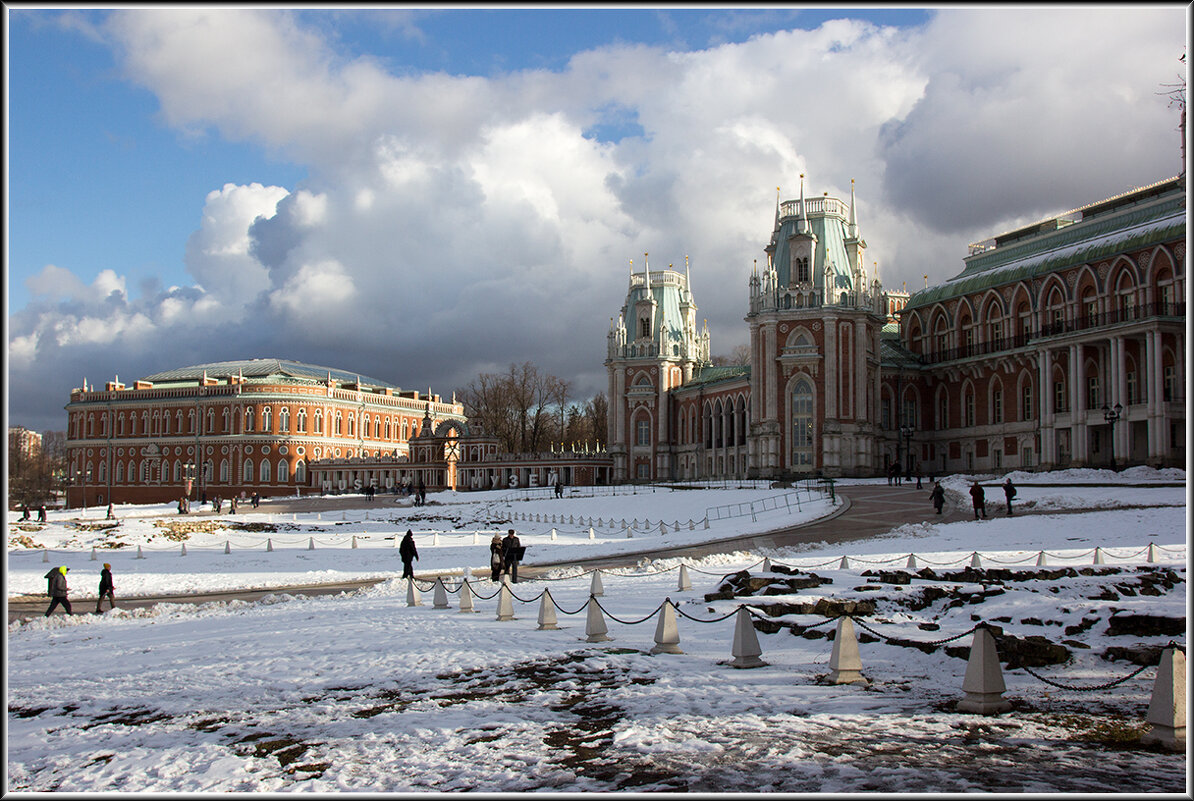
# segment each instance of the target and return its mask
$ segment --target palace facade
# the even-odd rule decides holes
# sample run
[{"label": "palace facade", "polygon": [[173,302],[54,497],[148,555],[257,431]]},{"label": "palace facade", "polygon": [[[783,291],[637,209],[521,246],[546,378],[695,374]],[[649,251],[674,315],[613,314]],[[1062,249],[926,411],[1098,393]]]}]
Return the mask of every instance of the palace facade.
[{"label": "palace facade", "polygon": [[972,245],[960,275],[913,294],[884,291],[876,269],[868,271],[852,190],[849,203],[827,196],[805,199],[802,176],[800,198],[778,203],[763,266],[751,269],[745,297],[750,338],[748,365],[711,366],[707,330],[697,331],[688,269],[632,272],[626,301],[608,336],[609,449],[615,482],[717,477],[871,476],[884,474],[895,463],[904,472],[996,471],[1084,466],[1185,465],[1185,176],[1156,183]]},{"label": "palace facade", "polygon": [[410,459],[410,442],[430,424],[465,420],[462,405],[433,394],[402,390],[388,383],[346,371],[279,359],[251,359],[196,365],[149,375],[126,386],[116,378],[101,389],[86,384],[72,391],[68,405],[67,458],[70,483],[67,502],[72,506],[164,502],[182,498],[291,495],[311,487],[310,465],[320,460],[388,457]]}]

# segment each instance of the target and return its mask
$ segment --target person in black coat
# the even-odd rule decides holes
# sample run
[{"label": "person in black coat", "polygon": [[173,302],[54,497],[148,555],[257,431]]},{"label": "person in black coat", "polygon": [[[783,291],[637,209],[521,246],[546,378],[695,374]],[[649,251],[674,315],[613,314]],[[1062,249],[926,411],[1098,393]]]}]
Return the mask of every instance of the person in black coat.
[{"label": "person in black coat", "polygon": [[62,566],[51,569],[44,577],[48,582],[47,594],[52,598],[51,603],[45,614],[48,618],[57,606],[61,605],[68,615],[74,615],[68,597],[68,590],[66,574],[69,570],[69,567]]},{"label": "person in black coat", "polygon": [[101,573],[99,588],[99,596],[97,600],[96,614],[102,613],[102,601],[107,596],[111,608],[115,609],[114,594],[114,585],[112,577],[110,564],[104,563]]},{"label": "person in black coat", "polygon": [[503,559],[506,568],[511,575],[511,579],[512,583],[517,583],[517,570],[521,552],[521,544],[513,529],[509,529],[507,535],[502,542],[503,548]]},{"label": "person in black coat", "polygon": [[501,573],[504,571],[503,546],[503,541],[500,535],[495,533],[490,544],[491,558],[491,580],[495,582],[499,581]]},{"label": "person in black coat", "polygon": [[1008,516],[1012,516],[1012,500],[1016,495],[1016,490],[1009,476],[1003,485],[1003,489],[1005,496]]},{"label": "person in black coat", "polygon": [[936,510],[936,514],[941,515],[945,500],[945,493],[939,481],[935,482],[930,496],[932,503]]},{"label": "person in black coat", "polygon": [[418,559],[417,549],[414,541],[412,531],[408,529],[399,546],[399,551],[403,564],[403,573],[402,578],[413,578],[413,569],[412,562]]},{"label": "person in black coat", "polygon": [[976,482],[974,482],[969,492],[971,496],[976,521],[981,517],[986,520],[985,497],[985,493],[983,487]]}]

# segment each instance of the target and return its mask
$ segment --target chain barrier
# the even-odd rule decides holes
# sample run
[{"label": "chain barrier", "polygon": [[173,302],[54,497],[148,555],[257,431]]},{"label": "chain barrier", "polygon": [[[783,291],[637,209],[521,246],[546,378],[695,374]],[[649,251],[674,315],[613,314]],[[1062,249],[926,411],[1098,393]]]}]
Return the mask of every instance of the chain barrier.
[{"label": "chain barrier", "polygon": [[980,623],[965,632],[935,641],[922,641],[898,637],[889,637],[882,634],[856,617],[851,615],[850,619],[862,629],[888,643],[895,642],[901,644],[907,644],[915,646],[939,646],[960,639],[973,633],[986,624]]},{"label": "chain barrier", "polygon": [[675,607],[677,613],[687,619],[700,623],[714,623],[723,621],[730,617],[736,615],[739,609],[746,607],[746,604],[741,604],[732,611],[720,617],[712,619],[703,619],[694,617],[685,612],[679,607]]},{"label": "chain barrier", "polygon": [[[587,599],[576,611],[569,611],[558,605],[553,597],[552,599],[553,605],[561,614],[569,615],[575,615],[583,612],[586,608],[589,602]],[[589,597],[592,599],[593,595]]]},{"label": "chain barrier", "polygon": [[619,623],[627,625],[636,625],[647,621],[654,617],[663,607],[664,603],[670,602],[669,598],[662,603],[652,612],[648,615],[638,620],[633,621],[623,620],[613,615],[607,610],[597,601],[595,596],[590,596],[591,601],[597,604],[598,608],[612,619]]},{"label": "chain barrier", "polygon": [[540,592],[540,594],[531,599],[525,599],[514,593],[512,589],[509,590],[510,594],[514,599],[524,603],[533,603],[540,600],[543,596],[546,590]]},{"label": "chain barrier", "polygon": [[1030,668],[1023,665],[1019,667],[1030,675],[1051,686],[1061,689],[1076,691],[1093,691],[1110,689],[1126,682],[1153,666],[1149,665],[1144,665],[1126,676],[1103,684],[1083,687],[1063,684],[1049,679],[1037,673]]}]

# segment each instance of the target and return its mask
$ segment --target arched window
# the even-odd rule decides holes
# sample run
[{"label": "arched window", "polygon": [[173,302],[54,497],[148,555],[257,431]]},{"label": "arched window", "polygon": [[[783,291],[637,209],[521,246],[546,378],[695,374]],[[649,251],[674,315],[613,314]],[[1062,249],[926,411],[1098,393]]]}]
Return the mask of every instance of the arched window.
[{"label": "arched window", "polygon": [[100,462],[97,474],[97,483],[104,484],[107,482],[107,467],[106,462]]},{"label": "arched window", "polygon": [[283,407],[279,413],[279,433],[288,433],[290,429],[290,415],[288,407]]},{"label": "arched window", "polygon": [[973,387],[968,384],[963,389],[963,426],[972,427],[975,425],[975,395]]},{"label": "arched window", "polygon": [[255,431],[255,419],[254,408],[250,406],[245,408],[244,425],[244,432],[251,432]]},{"label": "arched window", "polygon": [[401,440],[404,441],[408,440],[408,422],[404,417],[401,422]]},{"label": "arched window", "polygon": [[797,468],[811,468],[813,464],[814,422],[813,387],[805,378],[799,378],[793,387],[791,399],[792,409],[792,467]]},{"label": "arched window", "polygon": [[314,433],[322,435],[323,433],[323,415],[322,410],[316,410],[314,416]]},{"label": "arched window", "polygon": [[271,407],[267,406],[262,409],[262,433],[272,433],[272,414]]},{"label": "arched window", "polygon": [[123,484],[125,480],[124,463],[121,461],[117,461],[115,467],[114,483]]},{"label": "arched window", "polygon": [[210,434],[215,432],[215,418],[214,409],[208,409],[207,414],[207,433]]},{"label": "arched window", "polygon": [[276,474],[278,483],[282,483],[288,481],[288,462],[284,459],[280,459],[277,464],[277,470]]},{"label": "arched window", "polygon": [[173,467],[173,481],[176,483],[180,483],[183,479],[183,466],[181,460],[175,460]]},{"label": "arched window", "polygon": [[148,410],[142,412],[141,423],[141,432],[143,436],[150,434],[150,419]]},{"label": "arched window", "polygon": [[295,464],[295,482],[299,484],[306,484],[306,466],[304,461],[300,460]]},{"label": "arched window", "polygon": [[1004,421],[1003,412],[1003,396],[1002,389],[997,385],[992,392],[992,407],[991,411],[992,417],[991,423],[1001,423]]},{"label": "arched window", "polygon": [[391,432],[392,432],[391,425],[391,420],[388,416],[385,419],[385,439],[388,440],[392,439]]},{"label": "arched window", "polygon": [[138,479],[140,483],[148,483],[149,479],[149,465],[148,460],[141,460],[139,467]]},{"label": "arched window", "polygon": [[936,422],[938,429],[947,429],[950,427],[949,406],[949,398],[948,393],[943,387],[938,395],[937,406],[937,418]]},{"label": "arched window", "polygon": [[271,481],[271,466],[269,460],[263,458],[260,465],[260,482],[265,483]]},{"label": "arched window", "polygon": [[347,417],[348,427],[347,435],[351,437],[355,436],[356,424],[356,413],[349,413]]},{"label": "arched window", "polygon": [[230,478],[229,465],[228,460],[224,459],[220,461],[220,483],[228,483]]},{"label": "arched window", "polygon": [[1129,273],[1125,270],[1120,276],[1117,284],[1116,295],[1116,301],[1120,321],[1133,319],[1135,306],[1135,285]]},{"label": "arched window", "polygon": [[231,423],[232,409],[229,407],[224,407],[222,411],[222,418],[223,432],[228,433],[232,433],[232,421]]},{"label": "arched window", "polygon": [[343,431],[342,420],[343,420],[341,412],[337,411],[335,415],[335,435],[342,435]]},{"label": "arched window", "polygon": [[297,431],[300,433],[307,433],[307,414],[305,408],[300,408],[296,415]]},{"label": "arched window", "polygon": [[180,434],[183,433],[183,418],[182,411],[180,408],[176,413],[176,432]]},{"label": "arched window", "polygon": [[247,459],[243,462],[243,479],[244,483],[254,483],[254,464],[251,460]]},{"label": "arched window", "polygon": [[1034,403],[1032,381],[1026,377],[1021,386],[1021,411],[1020,420],[1027,421],[1034,419]]},{"label": "arched window", "polygon": [[87,436],[89,437],[94,436],[94,414],[90,414],[87,419]]}]

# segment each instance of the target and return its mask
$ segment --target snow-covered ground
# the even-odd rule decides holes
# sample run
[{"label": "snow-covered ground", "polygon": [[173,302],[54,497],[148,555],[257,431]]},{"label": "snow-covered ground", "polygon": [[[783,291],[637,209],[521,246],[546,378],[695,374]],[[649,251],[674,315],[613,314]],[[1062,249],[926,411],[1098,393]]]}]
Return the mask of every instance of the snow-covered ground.
[{"label": "snow-covered ground", "polygon": [[[69,565],[73,597],[93,599],[100,561],[113,564],[118,597],[194,590],[280,586],[380,576],[389,579],[361,592],[328,598],[277,593],[258,603],[159,604],[149,609],[11,623],[8,638],[10,791],[305,792],[589,791],[810,792],[1186,792],[1186,758],[1138,745],[1156,668],[1103,690],[1059,689],[1017,667],[1003,672],[1014,710],[992,718],[955,712],[967,660],[944,649],[969,645],[976,620],[992,622],[1014,637],[1041,636],[1071,649],[1069,661],[1032,670],[1067,687],[1096,687],[1127,676],[1139,667],[1107,649],[1185,643],[1184,635],[1109,635],[1109,618],[1130,613],[1185,619],[1187,603],[1185,489],[1122,485],[1186,479],[1183,472],[1015,474],[1018,507],[1060,512],[945,524],[908,524],[876,539],[683,560],[694,588],[679,589],[677,559],[641,560],[633,567],[602,572],[601,605],[612,642],[587,642],[585,613],[593,574],[566,568],[514,586],[513,620],[497,620],[497,588],[484,577],[489,538],[511,510],[531,563],[718,539],[786,526],[831,512],[827,501],[803,501],[800,508],[701,523],[710,508],[783,496],[784,490],[700,490],[498,504],[507,495],[463,494],[417,510],[378,502],[342,513],[283,515],[244,507],[236,517],[176,516],[172,507],[117,509],[121,525],[110,531],[80,529],[59,512],[43,527],[9,525],[8,596],[43,593],[49,566]],[[824,614],[779,613],[777,633],[758,633],[765,668],[729,668],[736,607],[818,602],[873,601],[875,610],[856,614],[866,687],[823,684],[833,643],[812,635],[835,626]],[[459,579],[450,580],[449,609],[435,609],[428,584],[412,607],[392,538],[409,528],[419,533],[420,574],[473,572],[476,614],[459,612]],[[704,601],[735,570],[759,576],[761,558],[830,581],[798,592]],[[652,654],[663,599],[676,603],[681,654]],[[532,520],[558,515],[653,521],[654,533],[624,529]],[[963,571],[977,551],[983,567],[1012,567],[1025,580],[981,583]],[[912,553],[934,571],[895,585],[878,582],[877,570],[901,572]],[[536,628],[546,587],[558,611],[559,631]],[[220,525],[176,540],[153,522]],[[869,637],[862,623],[882,637],[927,643],[958,637],[931,652]],[[951,475],[942,482],[960,505],[972,477]],[[1031,487],[1031,483],[1120,484],[1114,487]],[[1096,546],[1106,565],[1092,566]]]}]

